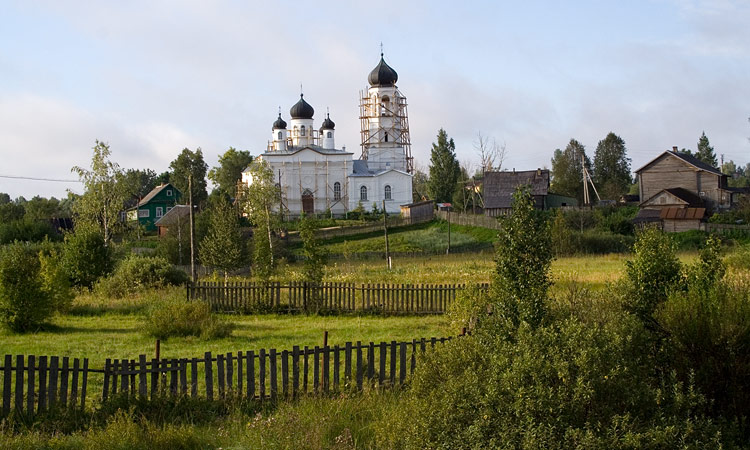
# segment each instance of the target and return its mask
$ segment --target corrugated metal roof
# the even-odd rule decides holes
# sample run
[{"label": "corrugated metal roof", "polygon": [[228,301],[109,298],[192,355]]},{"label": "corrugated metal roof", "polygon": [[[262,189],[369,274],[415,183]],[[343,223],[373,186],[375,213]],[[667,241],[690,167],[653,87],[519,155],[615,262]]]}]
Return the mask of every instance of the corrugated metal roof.
[{"label": "corrugated metal roof", "polygon": [[705,215],[706,208],[686,208],[670,207],[661,209],[659,217],[660,219],[681,220],[701,220]]},{"label": "corrugated metal roof", "polygon": [[150,201],[163,190],[170,185],[175,192],[174,198],[176,198],[176,194],[178,191],[170,183],[166,183],[156,187],[144,197],[142,199],[138,204],[138,206],[142,206],[146,204]]}]

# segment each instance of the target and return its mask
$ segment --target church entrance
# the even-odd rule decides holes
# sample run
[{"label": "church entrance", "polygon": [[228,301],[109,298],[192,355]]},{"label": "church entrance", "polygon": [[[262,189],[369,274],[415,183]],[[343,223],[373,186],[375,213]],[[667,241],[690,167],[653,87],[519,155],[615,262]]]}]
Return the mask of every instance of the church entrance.
[{"label": "church entrance", "polygon": [[309,189],[305,189],[302,194],[302,210],[306,215],[310,215],[314,214],[314,198],[312,193]]}]

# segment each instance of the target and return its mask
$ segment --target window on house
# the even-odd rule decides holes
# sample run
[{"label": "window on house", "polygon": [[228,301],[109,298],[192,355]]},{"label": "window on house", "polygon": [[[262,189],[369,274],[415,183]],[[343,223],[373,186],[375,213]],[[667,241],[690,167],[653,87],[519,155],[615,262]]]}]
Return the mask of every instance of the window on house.
[{"label": "window on house", "polygon": [[365,186],[361,186],[360,191],[360,200],[365,201],[367,200],[367,187]]},{"label": "window on house", "polygon": [[332,132],[328,131],[330,132],[327,132],[327,138],[332,138]]},{"label": "window on house", "polygon": [[334,200],[338,201],[339,200],[341,199],[341,185],[339,182],[335,182],[333,187],[334,195]]},{"label": "window on house", "polygon": [[391,200],[392,198],[392,193],[390,185],[386,185],[384,189],[385,200]]},{"label": "window on house", "polygon": [[139,209],[138,212],[138,217],[141,218],[148,218],[150,215],[150,213],[148,209]]},{"label": "window on house", "polygon": [[305,136],[306,132],[305,127],[303,124],[300,129],[300,134],[301,136]]},{"label": "window on house", "polygon": [[171,207],[167,207],[166,210],[167,213],[173,208]]},{"label": "window on house", "polygon": [[172,190],[167,190],[166,193],[167,196],[170,197],[173,195]]},{"label": "window on house", "polygon": [[384,136],[384,142],[388,142],[389,141],[389,137],[387,131]]},{"label": "window on house", "polygon": [[279,140],[282,140],[282,133],[283,132],[279,131],[277,137],[278,135],[277,139]]},{"label": "window on house", "polygon": [[163,216],[163,207],[156,207],[156,217],[159,218]]}]

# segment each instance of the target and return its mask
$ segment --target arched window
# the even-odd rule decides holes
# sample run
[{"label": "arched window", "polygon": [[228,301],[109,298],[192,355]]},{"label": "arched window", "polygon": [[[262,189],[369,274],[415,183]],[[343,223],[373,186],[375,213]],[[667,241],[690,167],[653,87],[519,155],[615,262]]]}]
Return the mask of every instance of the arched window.
[{"label": "arched window", "polygon": [[276,139],[281,140],[282,138],[282,133],[280,130],[278,133],[278,138]]},{"label": "arched window", "polygon": [[300,131],[301,129],[300,134],[301,136],[305,136],[306,132],[305,127],[306,126],[302,125]]},{"label": "arched window", "polygon": [[390,100],[388,96],[383,96],[381,100],[381,115],[385,116],[389,116],[390,114],[390,108],[391,108],[390,104]]},{"label": "arched window", "polygon": [[367,187],[365,186],[361,186],[360,191],[360,200],[362,201],[366,201],[367,199]]},{"label": "arched window", "polygon": [[335,182],[334,185],[333,189],[334,193],[334,200],[338,201],[339,200],[341,199],[341,185],[339,182]]},{"label": "arched window", "polygon": [[293,129],[293,135],[296,136],[298,135],[298,130],[297,126],[294,126]]},{"label": "arched window", "polygon": [[384,189],[385,200],[391,200],[392,198],[392,193],[390,185],[386,185]]},{"label": "arched window", "polygon": [[332,132],[328,131],[327,134],[327,138],[332,138]]}]

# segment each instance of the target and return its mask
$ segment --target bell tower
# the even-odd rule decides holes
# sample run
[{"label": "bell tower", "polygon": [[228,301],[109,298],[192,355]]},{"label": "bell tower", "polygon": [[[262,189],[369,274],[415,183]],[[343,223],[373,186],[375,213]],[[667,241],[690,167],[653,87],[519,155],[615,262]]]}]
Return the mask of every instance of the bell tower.
[{"label": "bell tower", "polygon": [[381,50],[381,57],[379,63],[370,73],[368,77],[369,86],[366,91],[360,91],[360,111],[362,160],[367,160],[369,169],[381,170],[396,169],[409,173],[413,173],[413,159],[411,154],[407,105],[406,98],[398,89],[396,85],[398,78],[396,71],[387,64]]}]

